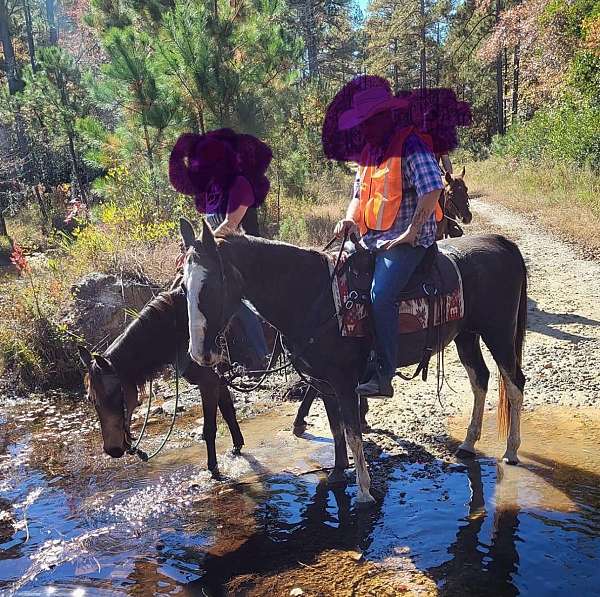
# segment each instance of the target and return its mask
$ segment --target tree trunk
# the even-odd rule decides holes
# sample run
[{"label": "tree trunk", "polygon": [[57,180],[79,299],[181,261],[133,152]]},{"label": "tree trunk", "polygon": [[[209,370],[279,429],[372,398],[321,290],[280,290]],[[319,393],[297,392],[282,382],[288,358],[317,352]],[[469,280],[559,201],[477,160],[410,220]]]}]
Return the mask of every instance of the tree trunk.
[{"label": "tree trunk", "polygon": [[160,199],[157,185],[156,180],[154,158],[153,152],[148,129],[147,125],[144,118],[143,124],[145,147],[146,145],[146,155],[148,163],[150,174],[151,181],[155,198],[157,212],[160,208]]},{"label": "tree trunk", "polygon": [[394,38],[393,42],[394,46],[394,63],[393,67],[394,79],[394,93],[398,93],[400,86],[399,80],[398,59],[398,39]]},{"label": "tree trunk", "polygon": [[0,204],[0,236],[8,237],[8,233],[4,212],[5,209],[1,203]]},{"label": "tree trunk", "polygon": [[42,224],[41,229],[43,234],[46,235],[51,222],[45,202],[37,184],[33,188],[34,195],[36,196],[42,219]]},{"label": "tree trunk", "polygon": [[79,186],[79,190],[83,201],[87,201],[87,195],[84,184],[81,174],[79,166],[75,149],[73,134],[69,131],[68,136],[69,146],[69,150],[71,158],[73,171],[75,178]]},{"label": "tree trunk", "polygon": [[47,18],[49,30],[49,41],[50,45],[56,45],[58,41],[58,30],[56,25],[55,12],[55,0],[46,0],[46,6]]},{"label": "tree trunk", "polygon": [[520,64],[520,44],[518,43],[514,46],[513,63],[513,82],[512,105],[512,124],[516,123],[518,119],[519,86]]},{"label": "tree trunk", "polygon": [[316,38],[316,23],[315,21],[313,0],[304,0],[303,14],[304,20],[305,42],[307,50],[308,71],[310,80],[318,76],[318,50]]},{"label": "tree trunk", "polygon": [[36,70],[35,46],[32,27],[31,8],[30,10],[29,0],[24,0],[23,8],[25,21],[27,40],[31,66],[34,73]]},{"label": "tree trunk", "polygon": [[425,0],[420,0],[420,12],[421,24],[420,22],[421,29],[420,33],[421,37],[420,70],[421,86],[422,90],[427,88],[427,68],[426,45],[426,32],[425,9]]},{"label": "tree trunk", "polygon": [[21,90],[23,85],[20,79],[13,46],[6,0],[0,0],[0,41],[2,44],[4,56],[5,70],[7,78],[9,91],[11,95]]},{"label": "tree trunk", "polygon": [[[500,51],[496,59],[496,73],[497,103],[497,130],[500,135],[505,134],[504,115],[504,88],[503,65],[503,52]],[[502,0],[496,0],[495,9],[495,13],[496,23],[499,22],[500,17],[500,13],[502,9]]]}]

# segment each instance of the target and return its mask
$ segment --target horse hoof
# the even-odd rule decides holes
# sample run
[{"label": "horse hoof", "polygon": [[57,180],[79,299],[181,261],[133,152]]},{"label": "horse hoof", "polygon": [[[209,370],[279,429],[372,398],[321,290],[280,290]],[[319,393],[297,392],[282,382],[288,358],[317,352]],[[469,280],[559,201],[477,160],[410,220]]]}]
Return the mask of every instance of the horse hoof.
[{"label": "horse hoof", "polygon": [[216,481],[220,481],[223,479],[220,472],[218,468],[217,468],[210,470],[212,478],[213,479]]},{"label": "horse hoof", "polygon": [[506,464],[512,465],[515,466],[520,464],[520,462],[517,456],[510,456],[504,455],[502,459],[502,461]]},{"label": "horse hoof", "polygon": [[372,495],[368,491],[366,493],[357,497],[357,507],[363,509],[369,508],[374,505],[376,501]]},{"label": "horse hoof", "polygon": [[328,474],[327,481],[329,485],[342,485],[346,484],[346,479],[345,474],[343,469],[334,469]]},{"label": "horse hoof", "polygon": [[307,424],[306,423],[298,425],[294,425],[293,430],[293,434],[297,437],[301,437],[305,433],[307,428]]},{"label": "horse hoof", "polygon": [[242,445],[238,446],[234,446],[231,451],[231,454],[235,456],[237,456],[241,455]]}]

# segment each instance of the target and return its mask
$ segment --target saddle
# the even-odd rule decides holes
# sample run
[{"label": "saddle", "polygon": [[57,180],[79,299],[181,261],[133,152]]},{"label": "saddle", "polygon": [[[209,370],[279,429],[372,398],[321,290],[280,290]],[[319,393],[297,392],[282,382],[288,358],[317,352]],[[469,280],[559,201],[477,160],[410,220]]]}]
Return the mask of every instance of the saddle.
[{"label": "saddle", "polygon": [[[421,373],[426,380],[429,360],[435,349],[434,344],[435,328],[449,322],[461,319],[464,315],[464,303],[461,278],[458,269],[452,260],[434,244],[427,251],[421,262],[398,297],[398,333],[402,335],[424,332],[426,337],[424,354],[415,373],[410,379]],[[374,330],[372,324],[370,294],[375,261],[375,253],[365,250],[358,250],[346,257],[336,273],[332,286],[341,334],[347,337],[370,337],[374,340]]]}]

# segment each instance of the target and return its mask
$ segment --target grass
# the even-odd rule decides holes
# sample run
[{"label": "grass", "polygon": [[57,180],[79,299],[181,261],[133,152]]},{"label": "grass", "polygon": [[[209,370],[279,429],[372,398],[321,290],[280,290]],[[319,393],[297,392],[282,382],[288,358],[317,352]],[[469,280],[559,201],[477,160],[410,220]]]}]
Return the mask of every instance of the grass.
[{"label": "grass", "polygon": [[471,194],[481,193],[489,197],[491,201],[496,202],[516,211],[533,216],[542,227],[549,229],[566,238],[579,244],[592,255],[600,256],[600,177],[592,171],[564,164],[527,164],[504,158],[493,157],[487,160],[468,164],[466,178]]}]

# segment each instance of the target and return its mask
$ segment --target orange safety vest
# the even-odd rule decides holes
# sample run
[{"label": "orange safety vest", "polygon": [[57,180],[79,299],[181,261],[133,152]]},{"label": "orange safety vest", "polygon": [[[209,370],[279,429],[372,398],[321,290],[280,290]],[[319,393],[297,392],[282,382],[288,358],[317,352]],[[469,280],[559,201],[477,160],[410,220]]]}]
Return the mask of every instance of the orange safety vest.
[{"label": "orange safety vest", "polygon": [[[406,127],[395,134],[381,162],[377,165],[364,166],[359,170],[360,176],[360,193],[358,217],[357,223],[362,236],[369,230],[384,231],[392,227],[399,211],[403,195],[402,172],[402,150],[405,142],[409,135],[413,133],[417,134],[428,147],[432,146],[431,138],[427,135],[419,133],[412,127]],[[369,162],[369,149],[367,145],[362,152],[360,162],[364,164]],[[436,205],[436,221],[441,221],[443,214],[438,201]]]}]

